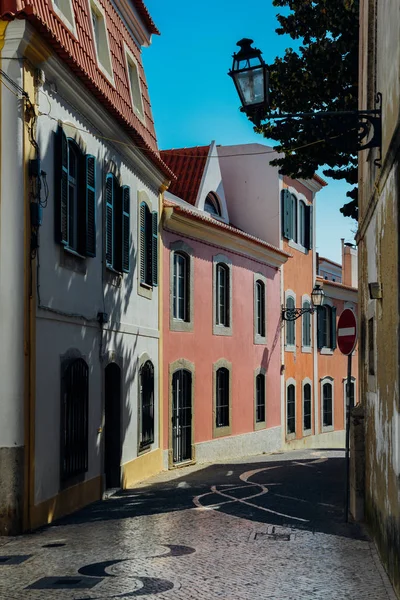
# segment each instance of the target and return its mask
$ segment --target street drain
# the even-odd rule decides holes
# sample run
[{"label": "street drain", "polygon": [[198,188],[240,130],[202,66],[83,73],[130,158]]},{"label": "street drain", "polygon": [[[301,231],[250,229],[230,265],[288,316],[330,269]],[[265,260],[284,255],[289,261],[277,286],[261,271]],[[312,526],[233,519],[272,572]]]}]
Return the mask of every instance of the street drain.
[{"label": "street drain", "polygon": [[252,532],[249,538],[249,541],[269,540],[272,541],[291,541],[295,538],[295,534],[290,528],[284,527],[269,526],[267,531],[260,531]]}]

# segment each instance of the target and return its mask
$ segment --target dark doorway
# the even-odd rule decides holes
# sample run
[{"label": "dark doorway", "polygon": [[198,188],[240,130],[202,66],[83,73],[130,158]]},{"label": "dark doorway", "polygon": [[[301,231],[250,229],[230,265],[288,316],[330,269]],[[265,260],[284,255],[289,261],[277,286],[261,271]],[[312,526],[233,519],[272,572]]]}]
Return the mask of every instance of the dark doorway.
[{"label": "dark doorway", "polygon": [[105,481],[106,489],[115,488],[119,488],[121,484],[121,371],[119,366],[114,363],[110,363],[105,370],[105,437],[104,460]]},{"label": "dark doorway", "polygon": [[183,369],[173,373],[172,384],[172,434],[173,456],[173,462],[178,463],[192,459],[192,374],[188,371]]}]

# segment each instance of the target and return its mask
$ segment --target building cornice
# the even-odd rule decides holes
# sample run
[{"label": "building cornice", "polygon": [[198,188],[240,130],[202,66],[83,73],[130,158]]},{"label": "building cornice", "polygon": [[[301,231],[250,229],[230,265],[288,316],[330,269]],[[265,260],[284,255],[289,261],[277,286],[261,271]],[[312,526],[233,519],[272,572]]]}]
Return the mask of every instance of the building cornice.
[{"label": "building cornice", "polygon": [[348,286],[346,286],[340,283],[322,279],[321,277],[317,277],[317,282],[322,286],[327,297],[329,298],[341,300],[356,303],[358,303],[358,289]]},{"label": "building cornice", "polygon": [[201,242],[205,242],[213,244],[222,248],[242,254],[276,268],[282,266],[290,257],[290,255],[264,243],[236,233],[227,228],[220,227],[218,223],[214,223],[210,220],[205,220],[193,214],[179,211],[172,206],[164,206],[163,211],[163,224],[165,228],[172,232],[191,237],[197,239]]},{"label": "building cornice", "polygon": [[134,10],[132,3],[127,0],[112,0],[112,4],[122,20],[123,20],[129,32],[139,47],[143,46],[148,47],[151,43],[151,33],[144,26],[139,17]]},{"label": "building cornice", "polygon": [[319,182],[324,180],[318,178],[318,180],[314,179],[316,178],[310,179],[305,179],[299,178],[295,180],[297,181],[303,185],[312,192],[315,193],[319,192],[321,189],[327,185],[325,182],[323,184]]}]

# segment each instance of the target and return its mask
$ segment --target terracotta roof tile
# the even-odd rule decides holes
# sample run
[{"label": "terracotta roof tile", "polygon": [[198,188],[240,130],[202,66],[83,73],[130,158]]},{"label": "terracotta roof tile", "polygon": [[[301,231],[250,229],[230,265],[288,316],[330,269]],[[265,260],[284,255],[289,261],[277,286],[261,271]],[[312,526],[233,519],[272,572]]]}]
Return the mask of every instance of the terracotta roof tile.
[{"label": "terracotta roof tile", "polygon": [[160,35],[160,32],[156,26],[149,13],[147,8],[142,0],[133,0],[134,5],[147,27],[150,32],[154,34]]},{"label": "terracotta roof tile", "polygon": [[[170,178],[172,174],[159,155],[148,91],[140,50],[130,35],[128,30],[111,2],[104,0],[100,0],[106,19],[110,46],[111,62],[114,75],[115,88],[98,67],[91,30],[88,0],[72,0],[75,18],[76,38],[53,11],[50,0],[0,0],[0,18],[11,20],[17,18],[27,19],[42,35],[60,57],[92,92],[111,114],[115,117],[131,136],[135,145],[142,149],[149,159],[156,163],[162,172]],[[126,71],[124,42],[137,61],[138,71],[142,93],[145,123],[139,119],[132,108],[130,94],[128,75]],[[147,26],[151,27],[152,22],[145,6],[141,0],[133,0],[135,7]]]},{"label": "terracotta roof tile", "polygon": [[201,146],[196,147],[166,150],[160,151],[161,158],[168,166],[175,175],[177,179],[170,186],[168,191],[181,198],[190,204],[195,205],[196,200],[210,148],[210,146]]}]

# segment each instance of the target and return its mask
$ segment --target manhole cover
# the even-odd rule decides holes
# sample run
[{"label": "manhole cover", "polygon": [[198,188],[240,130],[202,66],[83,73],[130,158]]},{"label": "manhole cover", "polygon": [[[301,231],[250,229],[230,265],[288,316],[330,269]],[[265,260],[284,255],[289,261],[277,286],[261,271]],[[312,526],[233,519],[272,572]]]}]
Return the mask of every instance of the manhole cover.
[{"label": "manhole cover", "polygon": [[269,540],[272,541],[291,541],[295,538],[295,534],[293,530],[289,527],[285,527],[269,526],[266,531],[257,531],[253,532],[250,536],[249,541]]}]

